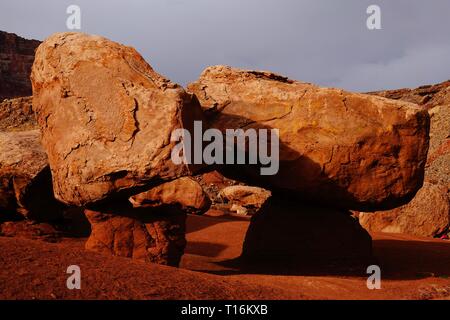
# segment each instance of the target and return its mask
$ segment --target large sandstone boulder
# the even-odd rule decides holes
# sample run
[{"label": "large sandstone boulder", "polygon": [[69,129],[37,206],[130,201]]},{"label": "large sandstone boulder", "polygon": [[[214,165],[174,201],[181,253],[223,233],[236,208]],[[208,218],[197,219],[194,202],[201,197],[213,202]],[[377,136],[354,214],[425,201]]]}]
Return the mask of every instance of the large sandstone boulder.
[{"label": "large sandstone boulder", "polygon": [[176,142],[171,142],[171,133],[178,128],[188,128],[199,111],[198,103],[178,85],[171,82],[155,72],[133,48],[120,45],[101,37],[77,33],[61,33],[51,36],[38,47],[32,73],[33,95],[33,108],[36,112],[38,122],[43,134],[42,143],[48,155],[54,183],[54,193],[59,200],[72,205],[82,205],[99,201],[119,192],[126,198],[135,193],[134,188],[151,185],[189,174],[191,169],[184,165],[175,165],[169,157]]},{"label": "large sandstone boulder", "polygon": [[14,132],[0,132],[0,209],[3,214],[15,215],[13,213],[19,213],[28,219],[40,221],[47,221],[59,218],[61,214],[61,205],[54,199],[50,172],[48,166],[47,155],[39,143],[40,135],[39,130],[30,130],[32,131]]},{"label": "large sandstone boulder", "polygon": [[148,214],[145,210],[121,208],[104,212],[85,209],[86,216],[91,224],[92,232],[85,246],[87,250],[95,251],[105,254],[126,257],[149,262],[174,266],[178,266],[186,244],[185,235],[185,223],[186,215],[177,213],[160,215],[152,213]]},{"label": "large sandstone boulder", "polygon": [[187,213],[201,214],[208,210],[211,204],[211,201],[198,182],[189,177],[183,177],[172,181],[164,183],[145,192],[135,195],[130,198],[130,202],[136,207],[151,207],[155,208],[162,207],[175,207]]},{"label": "large sandstone boulder", "polygon": [[450,229],[450,204],[447,187],[440,185],[425,183],[411,202],[401,207],[389,211],[370,213],[359,213],[359,220],[362,226],[367,230],[371,232],[402,233],[427,237],[437,237]]},{"label": "large sandstone boulder", "polygon": [[253,166],[236,166],[231,173],[246,174],[258,183],[292,191],[304,198],[328,203],[345,208],[375,210],[395,207],[408,202],[422,185],[428,145],[429,117],[426,111],[411,103],[395,101],[369,95],[350,93],[339,89],[323,88],[289,79],[269,72],[245,71],[222,66],[208,67],[197,81],[188,86],[188,91],[195,93],[207,115],[211,126],[220,130],[231,129],[268,128],[279,129],[280,147],[280,168],[278,174],[271,176],[261,176],[259,169],[254,171]]}]

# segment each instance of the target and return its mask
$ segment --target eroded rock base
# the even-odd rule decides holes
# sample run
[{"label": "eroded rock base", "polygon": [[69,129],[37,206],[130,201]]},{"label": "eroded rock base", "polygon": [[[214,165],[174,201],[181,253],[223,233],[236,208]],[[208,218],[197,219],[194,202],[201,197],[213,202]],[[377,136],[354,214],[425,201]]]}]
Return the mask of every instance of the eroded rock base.
[{"label": "eroded rock base", "polygon": [[283,266],[288,264],[296,267],[319,266],[328,266],[332,264],[338,266],[348,266],[352,267],[361,266],[374,259],[372,255],[372,240],[368,232],[363,229],[355,218],[351,217],[349,212],[334,209],[298,204],[284,203],[280,201],[275,201],[268,204],[260,213],[253,216],[245,239],[241,258],[250,262],[258,262],[263,260],[265,264]]},{"label": "eroded rock base", "polygon": [[185,232],[186,215],[180,211],[164,212],[156,212],[147,208],[117,208],[119,209],[105,210],[100,211],[88,209],[85,210],[85,215],[91,224],[92,230],[91,234],[85,246],[87,250],[89,250],[111,255],[131,258],[164,265],[178,266],[186,245]]}]

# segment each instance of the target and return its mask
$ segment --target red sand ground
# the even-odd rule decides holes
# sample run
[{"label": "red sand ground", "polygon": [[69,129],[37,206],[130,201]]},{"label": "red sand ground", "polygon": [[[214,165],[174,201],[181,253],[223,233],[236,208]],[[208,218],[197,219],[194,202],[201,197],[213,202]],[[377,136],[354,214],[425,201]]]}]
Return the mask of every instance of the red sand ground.
[{"label": "red sand ground", "polygon": [[[374,250],[382,269],[382,290],[367,290],[366,279],[363,275],[353,276],[336,274],[334,270],[323,271],[316,275],[295,273],[255,274],[232,261],[240,255],[248,223],[248,219],[189,216],[188,221],[188,245],[180,269],[139,262],[124,258],[104,256],[83,250],[84,239],[69,239],[57,244],[11,238],[0,238],[0,299],[212,299],[450,299],[450,242],[399,235],[374,234]],[[73,264],[80,265],[82,276],[82,290],[71,290],[66,289],[67,267]]]}]

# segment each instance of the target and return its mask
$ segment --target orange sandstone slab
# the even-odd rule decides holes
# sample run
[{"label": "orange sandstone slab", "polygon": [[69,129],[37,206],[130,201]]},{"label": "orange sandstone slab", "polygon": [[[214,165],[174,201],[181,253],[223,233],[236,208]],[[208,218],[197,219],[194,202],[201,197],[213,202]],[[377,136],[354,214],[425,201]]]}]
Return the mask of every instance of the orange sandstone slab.
[{"label": "orange sandstone slab", "polygon": [[175,143],[169,140],[174,129],[187,127],[193,120],[197,105],[183,88],[156,73],[133,48],[124,46],[101,37],[79,33],[59,33],[50,37],[38,47],[32,73],[33,95],[33,107],[37,114],[37,119],[43,135],[42,143],[48,155],[54,183],[54,193],[59,200],[72,205],[82,205],[102,200],[113,194],[161,181],[170,180],[191,173],[187,165],[174,165],[169,157]]},{"label": "orange sandstone slab", "polygon": [[409,201],[422,185],[429,140],[429,116],[426,111],[414,104],[402,101],[396,101],[370,95],[353,93],[333,88],[323,88],[307,83],[292,80],[269,72],[249,71],[222,66],[214,66],[206,69],[197,81],[188,85],[188,90],[197,96],[208,117],[210,126],[222,130],[240,128],[244,129],[255,128],[279,129],[280,146],[278,174],[263,177],[253,167],[242,165],[231,170],[239,176],[250,175],[254,183],[292,191],[304,198],[327,203],[344,208],[372,210],[396,207]]}]

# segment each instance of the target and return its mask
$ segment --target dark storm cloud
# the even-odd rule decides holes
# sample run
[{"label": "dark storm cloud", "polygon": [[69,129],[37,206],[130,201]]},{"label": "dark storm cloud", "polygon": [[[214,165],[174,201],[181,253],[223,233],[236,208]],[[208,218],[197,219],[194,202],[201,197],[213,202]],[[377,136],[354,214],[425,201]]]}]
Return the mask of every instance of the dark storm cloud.
[{"label": "dark storm cloud", "polygon": [[[69,4],[78,4],[82,10],[82,31],[102,35],[119,42],[134,46],[157,71],[184,85],[195,79],[206,66],[217,64],[226,64],[242,68],[270,70],[301,80],[328,86],[335,86],[357,91],[364,91],[388,88],[409,87],[442,81],[450,78],[450,39],[448,32],[450,25],[450,0],[340,0],[152,0],[104,1],[82,0],[77,1],[45,0],[36,1],[22,0],[2,0],[0,4],[0,29],[31,38],[43,39],[54,32],[65,31],[66,9]],[[369,31],[366,27],[366,8],[371,4],[378,4],[382,10],[382,30]]]}]

